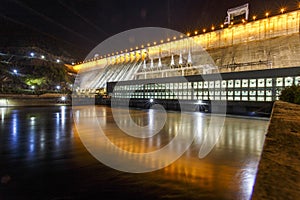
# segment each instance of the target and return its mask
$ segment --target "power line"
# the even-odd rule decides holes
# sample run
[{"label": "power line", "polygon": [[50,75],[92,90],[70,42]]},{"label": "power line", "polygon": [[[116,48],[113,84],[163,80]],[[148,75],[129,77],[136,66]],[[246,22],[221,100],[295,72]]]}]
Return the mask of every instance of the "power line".
[{"label": "power line", "polygon": [[67,27],[62,24],[61,24],[46,16],[39,12],[24,4],[17,0],[11,0],[20,6],[30,11],[39,16],[45,20],[65,30],[87,41],[92,44],[94,44],[96,43],[83,35],[78,33],[71,29]]},{"label": "power line", "polygon": [[0,12],[0,17],[1,17],[6,20],[16,24],[20,25],[24,27],[26,27],[30,29],[32,29],[32,30],[47,36],[58,41],[65,42],[63,43],[68,44],[74,46],[75,46],[74,43],[69,42],[65,40],[58,38],[55,36],[51,34],[41,31],[38,29],[32,26],[27,24],[14,19],[5,15],[1,13]]},{"label": "power line", "polygon": [[90,21],[81,15],[75,10],[73,9],[69,6],[65,4],[59,0],[58,2],[64,7],[66,8],[74,14],[80,18],[85,22],[94,28],[98,31],[106,35],[107,36],[109,36],[109,34],[101,28]]}]

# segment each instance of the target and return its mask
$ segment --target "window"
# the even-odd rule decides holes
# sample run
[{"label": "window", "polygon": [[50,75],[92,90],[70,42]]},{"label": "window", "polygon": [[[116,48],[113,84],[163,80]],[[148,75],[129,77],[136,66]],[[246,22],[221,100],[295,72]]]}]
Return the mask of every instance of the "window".
[{"label": "window", "polygon": [[235,80],[235,88],[240,88],[241,85],[241,81],[239,80]]},{"label": "window", "polygon": [[264,96],[265,91],[264,90],[261,90],[257,91],[258,96]]},{"label": "window", "polygon": [[285,80],[285,86],[292,86],[293,84],[293,78],[291,77],[286,77]]},{"label": "window", "polygon": [[205,81],[204,84],[204,88],[208,88],[208,81]]},{"label": "window", "polygon": [[227,87],[229,88],[233,88],[233,80],[228,80],[228,84]]},{"label": "window", "polygon": [[272,96],[272,90],[266,90],[266,96]]},{"label": "window", "polygon": [[198,86],[197,82],[194,82],[193,84],[193,88],[196,89],[198,88]]},{"label": "window", "polygon": [[221,82],[222,88],[226,88],[227,86],[227,81],[226,80],[222,80],[222,84]]},{"label": "window", "polygon": [[202,88],[203,84],[203,82],[198,82],[198,88]]},{"label": "window", "polygon": [[270,78],[266,79],[266,87],[272,87],[272,80],[273,79]]},{"label": "window", "polygon": [[283,86],[283,78],[277,78],[276,81],[276,86]]},{"label": "window", "polygon": [[250,82],[250,86],[251,88],[256,87],[256,79],[251,79]]},{"label": "window", "polygon": [[295,85],[299,85],[300,83],[300,76],[296,76],[298,77],[295,77]]},{"label": "window", "polygon": [[264,81],[266,80],[262,79],[258,79],[258,87],[264,87],[265,86]]},{"label": "window", "polygon": [[242,87],[243,87],[247,88],[248,86],[248,79],[243,79],[242,82]]}]

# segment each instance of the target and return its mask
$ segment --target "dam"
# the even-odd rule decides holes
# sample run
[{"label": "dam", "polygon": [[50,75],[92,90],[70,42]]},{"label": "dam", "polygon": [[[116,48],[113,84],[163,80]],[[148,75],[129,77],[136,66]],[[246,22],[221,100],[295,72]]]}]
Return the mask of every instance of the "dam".
[{"label": "dam", "polygon": [[192,105],[191,109],[196,111],[203,110],[209,110],[209,106],[212,100],[218,105],[226,100],[228,113],[265,114],[270,113],[273,101],[278,100],[282,89],[295,84],[299,84],[300,78],[300,40],[299,36],[300,22],[300,10],[293,11],[259,19],[255,17],[249,20],[243,20],[236,24],[232,22],[226,26],[222,24],[219,28],[213,27],[192,33],[179,34],[156,41],[147,41],[139,46],[121,50],[103,55],[99,52],[73,67],[80,73],[75,88],[75,95],[92,97],[96,94],[101,99],[104,94],[122,104],[123,100],[130,99],[129,106],[145,108],[149,107],[149,101],[163,104],[166,108],[178,110],[180,106],[175,101],[180,100]]}]

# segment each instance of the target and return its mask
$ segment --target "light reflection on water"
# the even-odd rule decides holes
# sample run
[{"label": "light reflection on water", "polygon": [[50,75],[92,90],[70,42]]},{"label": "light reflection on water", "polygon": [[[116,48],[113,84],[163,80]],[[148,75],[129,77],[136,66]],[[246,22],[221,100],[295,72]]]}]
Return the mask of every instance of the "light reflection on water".
[{"label": "light reflection on water", "polygon": [[[162,130],[153,137],[141,139],[125,135],[115,124],[109,107],[97,107],[97,116],[102,127],[110,141],[117,146],[129,152],[142,153],[154,151],[168,144],[178,132],[183,130],[187,137],[191,136],[191,131],[198,130],[193,143],[181,158],[169,166],[157,171],[130,177],[127,173],[121,174],[115,172],[119,177],[119,182],[115,182],[113,186],[117,189],[123,187],[124,182],[128,182],[129,188],[131,182],[137,182],[145,187],[153,185],[159,187],[161,191],[144,191],[148,193],[155,193],[156,197],[163,198],[171,194],[179,199],[187,196],[191,199],[203,198],[208,199],[249,199],[251,195],[259,158],[261,153],[268,121],[234,117],[227,117],[224,125],[223,132],[218,142],[208,156],[200,160],[198,156],[199,149],[204,140],[203,135],[211,119],[209,115],[198,113],[185,113],[185,119],[180,119],[179,113],[169,111],[166,123]],[[72,110],[68,107],[49,108],[24,108],[18,109],[10,108],[0,109],[1,114],[0,141],[4,141],[0,147],[1,152],[8,152],[2,155],[8,162],[0,167],[0,172],[5,173],[5,166],[13,165],[16,159],[22,160],[23,166],[35,164],[39,167],[41,159],[47,159],[47,163],[51,164],[55,159],[64,159],[71,150],[73,158],[79,166],[86,166],[90,155],[82,150],[78,151],[79,144],[76,131],[72,122]],[[157,120],[155,111],[131,110],[132,121],[142,126],[151,126],[151,122]],[[80,116],[89,117],[94,113],[79,108],[74,114],[74,120],[78,120]],[[150,160],[142,159],[138,161],[148,165],[157,165]],[[173,152],[182,151],[182,146],[170,146]],[[128,119],[124,118],[121,123],[128,124]],[[103,172],[102,176],[108,176],[112,173]],[[160,155],[164,158],[171,155]],[[85,160],[81,155],[84,154]]]},{"label": "light reflection on water", "polygon": [[[200,147],[206,142],[204,135],[211,120],[220,116],[206,115],[199,113],[185,113],[183,119],[181,119],[179,113],[169,111],[166,123],[162,130],[153,137],[140,139],[128,136],[116,126],[108,108],[96,108],[98,121],[106,135],[115,146],[132,153],[126,154],[116,151],[113,145],[108,145],[100,141],[95,142],[94,144],[102,147],[104,151],[111,151],[114,159],[123,159],[134,160],[144,165],[151,166],[155,168],[165,164],[163,163],[157,163],[157,160],[152,160],[142,156],[138,157],[133,153],[146,153],[154,151],[163,147],[168,144],[179,132],[183,132],[187,138],[193,136],[193,131],[197,130],[194,142],[182,157],[175,162],[159,172],[167,182],[168,187],[172,188],[181,186],[185,188],[184,184],[188,184],[192,187],[218,192],[215,195],[222,198],[237,199],[249,199],[251,195],[257,169],[259,159],[262,149],[268,121],[248,118],[228,117],[226,118],[221,137],[211,152],[203,159],[199,159],[198,154]],[[154,119],[159,120],[159,115],[152,110],[148,111],[134,110],[130,110],[131,118],[138,125],[151,127],[150,122]],[[171,153],[162,155],[160,162],[164,162],[169,157],[173,156],[172,153],[182,151],[182,146],[178,145],[170,145]],[[87,119],[94,117],[94,113],[90,110],[86,109],[78,109],[77,116],[83,116]],[[123,118],[118,122],[125,126],[130,123],[128,118]],[[88,131],[84,134],[91,135],[91,140],[95,140],[94,134]],[[75,117],[75,120],[83,120],[81,119]],[[215,135],[210,136],[215,137]]]}]

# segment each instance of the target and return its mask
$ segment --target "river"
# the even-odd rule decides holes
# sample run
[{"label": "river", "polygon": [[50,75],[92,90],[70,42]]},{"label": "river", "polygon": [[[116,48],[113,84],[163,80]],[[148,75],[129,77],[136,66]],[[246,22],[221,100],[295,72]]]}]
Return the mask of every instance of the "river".
[{"label": "river", "polygon": [[[204,158],[199,158],[199,149],[204,140],[202,136],[196,134],[193,142],[181,157],[167,166],[150,172],[142,173],[132,173],[120,171],[112,168],[108,165],[97,160],[86,148],[82,139],[84,134],[74,122],[76,115],[84,115],[85,109],[74,109],[70,106],[50,106],[46,107],[14,107],[0,108],[0,174],[1,180],[0,199],[153,199],[250,199],[267,128],[269,122],[267,118],[251,118],[236,116],[227,116],[220,136],[213,148]],[[154,151],[167,145],[176,135],[176,129],[183,127],[179,112],[167,112],[166,122],[159,134],[149,138],[139,139],[134,137],[126,136],[118,127],[115,122],[110,107],[97,106],[96,109],[100,124],[110,141],[120,148],[130,152],[142,153]],[[150,110],[133,110],[129,111],[134,122],[144,126],[149,125],[158,119],[157,112]],[[188,136],[191,132],[207,126],[213,117],[208,114],[194,113],[184,113],[196,122],[196,127],[183,129]],[[145,165],[156,165],[148,160],[139,159]],[[130,118],[125,118],[120,122],[126,124]],[[173,145],[170,149],[180,148]]]}]

